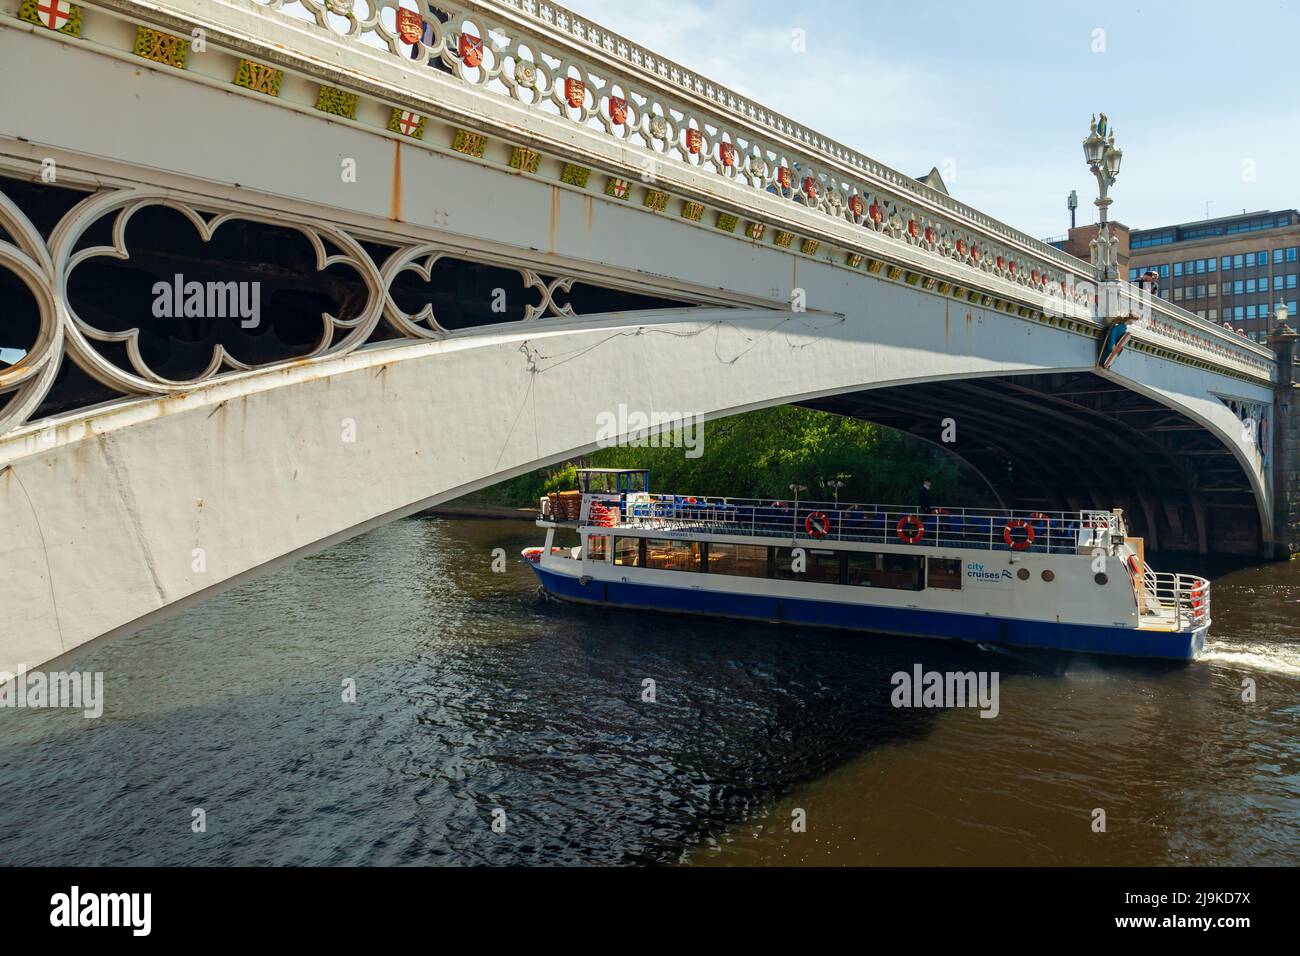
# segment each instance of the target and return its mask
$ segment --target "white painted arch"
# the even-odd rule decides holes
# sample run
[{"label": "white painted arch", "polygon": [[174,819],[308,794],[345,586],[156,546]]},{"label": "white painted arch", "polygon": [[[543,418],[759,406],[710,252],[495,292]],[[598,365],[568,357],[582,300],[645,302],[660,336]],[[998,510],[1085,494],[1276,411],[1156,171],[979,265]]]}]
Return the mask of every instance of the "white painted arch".
[{"label": "white painted arch", "polygon": [[[421,343],[386,344],[331,358],[217,379],[186,393],[125,402],[23,427],[0,443],[0,671],[61,657],[99,636],[121,633],[313,550],[517,474],[594,449],[598,415],[624,401],[632,410],[697,412],[713,418],[774,404],[921,381],[1092,369],[1096,340],[1026,323],[998,311],[958,307],[948,299],[880,281],[871,312],[848,316],[755,309],[700,309],[535,322]],[[1238,421],[1211,393],[1213,375],[1136,352],[1122,357],[1113,374],[1139,376],[1170,405],[1195,415],[1231,446]]]}]

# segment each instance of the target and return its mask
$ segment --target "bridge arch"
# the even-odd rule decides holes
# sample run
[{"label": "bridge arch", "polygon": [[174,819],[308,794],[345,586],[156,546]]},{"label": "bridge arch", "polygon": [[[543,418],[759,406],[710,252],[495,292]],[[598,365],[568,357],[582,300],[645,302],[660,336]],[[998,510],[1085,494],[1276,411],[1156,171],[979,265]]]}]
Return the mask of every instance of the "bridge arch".
[{"label": "bridge arch", "polygon": [[[761,309],[700,309],[558,320],[419,343],[377,343],[352,353],[215,379],[186,392],[131,400],[26,425],[0,441],[0,561],[9,571],[0,586],[0,670],[56,658],[102,635],[120,633],[334,542],[515,475],[596,449],[599,416],[623,403],[634,409],[699,413],[708,419],[790,402],[856,415],[929,438],[945,415],[919,416],[917,403],[937,400],[973,410],[1063,382],[1098,382],[1107,400],[1128,401],[1128,390],[1087,370],[1028,365],[1020,339],[999,334],[941,352],[931,341],[943,303],[919,297],[898,306],[928,314],[900,319],[892,342],[869,322]],[[955,451],[979,468],[1010,507],[1042,507],[1015,478],[1015,460],[1028,446],[1005,441],[1005,412],[989,427],[962,411]],[[1053,489],[1051,503],[1090,507],[1085,483]],[[1028,458],[1046,477],[1069,478],[1065,471]],[[1170,452],[1196,449],[1181,431]],[[1057,425],[1045,411],[1030,427]],[[1014,318],[980,315],[989,326]],[[1134,517],[1154,510],[1137,502]],[[1009,454],[1013,471],[999,476]],[[1215,399],[1227,422],[1234,414]],[[1191,396],[1187,406],[1212,404]]]}]

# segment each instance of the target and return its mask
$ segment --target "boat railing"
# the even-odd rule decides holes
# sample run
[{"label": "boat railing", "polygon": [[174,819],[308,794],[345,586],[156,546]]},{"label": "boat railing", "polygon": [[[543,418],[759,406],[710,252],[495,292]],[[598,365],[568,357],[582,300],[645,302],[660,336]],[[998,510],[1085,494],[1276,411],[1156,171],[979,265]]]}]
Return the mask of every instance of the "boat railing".
[{"label": "boat railing", "polygon": [[1103,534],[1121,531],[1120,516],[1108,511],[1047,512],[968,508],[937,508],[923,515],[916,506],[754,499],[654,494],[629,495],[591,494],[582,506],[584,523],[644,530],[695,531],[832,542],[841,541],[1053,553],[1073,553],[1104,543]]},{"label": "boat railing", "polygon": [[1193,575],[1168,572],[1157,572],[1145,567],[1141,582],[1145,605],[1149,613],[1172,619],[1172,623],[1180,630],[1206,628],[1210,623],[1210,583],[1204,578]]}]

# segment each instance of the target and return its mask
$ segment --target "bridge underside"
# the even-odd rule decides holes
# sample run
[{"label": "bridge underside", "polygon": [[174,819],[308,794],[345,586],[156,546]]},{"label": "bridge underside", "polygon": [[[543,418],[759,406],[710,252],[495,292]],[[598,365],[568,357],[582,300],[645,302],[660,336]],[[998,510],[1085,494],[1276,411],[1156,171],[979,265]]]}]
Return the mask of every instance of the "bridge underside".
[{"label": "bridge underside", "polygon": [[[803,406],[874,422],[926,439],[957,454],[981,474],[1005,507],[1030,510],[1069,510],[1123,507],[1133,533],[1145,537],[1148,548],[1257,555],[1264,544],[1257,502],[1246,475],[1227,445],[1194,420],[1114,381],[1086,371],[936,381],[854,392],[798,403]],[[953,425],[946,437],[944,421],[950,417]]]}]

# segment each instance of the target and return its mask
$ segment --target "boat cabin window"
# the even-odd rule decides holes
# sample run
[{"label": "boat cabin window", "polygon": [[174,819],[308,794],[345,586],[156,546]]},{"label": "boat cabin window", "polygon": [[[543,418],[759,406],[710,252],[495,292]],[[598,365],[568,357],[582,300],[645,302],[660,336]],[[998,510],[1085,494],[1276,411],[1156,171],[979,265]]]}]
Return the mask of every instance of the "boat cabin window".
[{"label": "boat cabin window", "polygon": [[847,552],[847,583],[851,585],[920,591],[923,587],[923,558],[918,556],[890,553],[858,552]]},{"label": "boat cabin window", "polygon": [[780,580],[796,580],[810,583],[843,584],[842,571],[843,557],[841,553],[826,549],[804,547],[803,552],[803,571],[794,571],[794,549],[782,547],[774,548],[773,577]]},{"label": "boat cabin window", "polygon": [[713,541],[708,543],[707,552],[707,569],[709,573],[751,577],[766,578],[768,571],[768,546],[737,544]]},{"label": "boat cabin window", "polygon": [[645,567],[661,569],[685,571],[698,571],[702,570],[701,555],[702,551],[701,542],[673,539],[651,539],[646,539]]},{"label": "boat cabin window", "polygon": [[616,537],[615,542],[614,564],[618,565],[636,567],[643,566],[644,562],[643,549],[643,539],[635,537]]},{"label": "boat cabin window", "polygon": [[606,561],[609,548],[610,536],[602,534],[592,534],[587,536],[587,551],[586,556],[588,560],[599,561]]},{"label": "boat cabin window", "polygon": [[927,571],[927,587],[934,588],[960,590],[962,586],[962,559],[929,557]]}]

